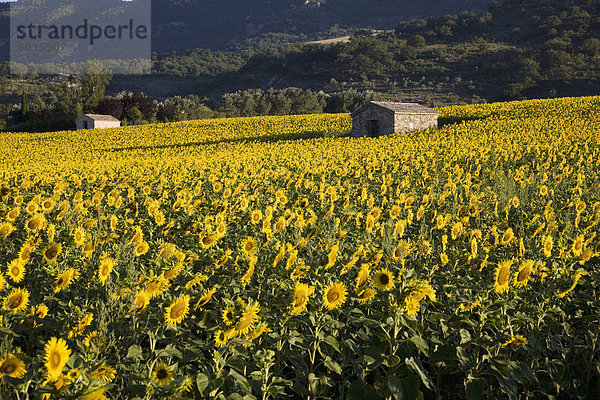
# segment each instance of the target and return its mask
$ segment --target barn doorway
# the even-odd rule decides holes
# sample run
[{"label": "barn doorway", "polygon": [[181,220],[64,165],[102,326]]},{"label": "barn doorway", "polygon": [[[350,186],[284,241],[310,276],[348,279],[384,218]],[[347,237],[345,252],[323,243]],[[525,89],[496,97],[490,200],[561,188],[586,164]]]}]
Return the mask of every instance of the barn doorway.
[{"label": "barn doorway", "polygon": [[370,137],[378,137],[380,133],[379,130],[379,121],[377,120],[367,120],[366,123],[367,136]]}]

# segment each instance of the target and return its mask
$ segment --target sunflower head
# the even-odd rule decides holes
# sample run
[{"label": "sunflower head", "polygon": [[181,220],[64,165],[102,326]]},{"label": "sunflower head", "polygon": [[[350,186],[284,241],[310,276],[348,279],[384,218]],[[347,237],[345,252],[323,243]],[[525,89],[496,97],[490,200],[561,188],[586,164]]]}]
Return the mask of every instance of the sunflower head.
[{"label": "sunflower head", "polygon": [[164,386],[169,384],[173,379],[173,374],[170,370],[169,366],[166,363],[162,362],[155,367],[152,373],[152,378],[155,383],[159,386]]},{"label": "sunflower head", "polygon": [[45,260],[49,262],[52,262],[56,260],[58,256],[62,251],[62,245],[59,243],[53,243],[45,249],[43,251],[43,255]]},{"label": "sunflower head", "polygon": [[497,293],[502,293],[508,290],[509,281],[510,277],[510,268],[513,262],[512,260],[507,260],[499,263],[495,275],[494,288]]},{"label": "sunflower head", "polygon": [[376,287],[381,290],[390,290],[394,285],[394,275],[386,268],[382,268],[375,273],[373,280]]},{"label": "sunflower head", "polygon": [[335,283],[331,283],[326,289],[323,295],[323,305],[330,310],[335,308],[339,308],[345,301],[347,296],[347,290],[345,285],[340,282]]},{"label": "sunflower head", "polygon": [[221,314],[222,318],[226,325],[230,325],[234,323],[235,317],[235,311],[234,307],[230,306],[227,306],[222,312]]},{"label": "sunflower head", "polygon": [[536,261],[530,260],[525,260],[521,265],[518,270],[513,279],[513,285],[516,287],[521,287],[526,286],[534,265]]},{"label": "sunflower head", "polygon": [[235,327],[233,332],[234,336],[239,336],[247,334],[259,319],[258,315],[260,310],[260,306],[258,303],[254,303],[246,306]]},{"label": "sunflower head", "polygon": [[362,291],[359,295],[357,300],[360,304],[364,304],[370,301],[375,297],[376,291],[370,288],[366,288],[366,289]]},{"label": "sunflower head", "polygon": [[6,298],[4,302],[4,308],[9,311],[11,311],[15,314],[26,309],[29,302],[30,292],[26,289],[14,288]]},{"label": "sunflower head", "polygon": [[45,344],[45,365],[48,376],[52,381],[59,379],[62,374],[62,371],[68,360],[71,354],[71,351],[68,347],[64,339],[53,337]]},{"label": "sunflower head", "polygon": [[314,291],[314,287],[309,286],[309,285],[297,282],[295,286],[293,299],[292,301],[290,314],[297,314],[301,312],[306,309],[308,302],[309,297]]},{"label": "sunflower head", "polygon": [[5,375],[9,377],[19,379],[23,377],[27,371],[26,372],[25,363],[21,359],[12,354],[8,354],[3,357],[0,357],[0,377]]},{"label": "sunflower head", "polygon": [[182,322],[187,315],[189,311],[189,307],[190,295],[184,295],[177,298],[173,301],[169,307],[167,307],[164,314],[167,325],[174,326],[177,324]]},{"label": "sunflower head", "polygon": [[247,257],[251,256],[255,254],[257,250],[257,241],[252,237],[248,237],[242,241],[242,251]]},{"label": "sunflower head", "polygon": [[19,258],[12,260],[8,266],[8,270],[7,272],[9,277],[16,283],[20,282],[24,278],[25,274],[25,263]]}]

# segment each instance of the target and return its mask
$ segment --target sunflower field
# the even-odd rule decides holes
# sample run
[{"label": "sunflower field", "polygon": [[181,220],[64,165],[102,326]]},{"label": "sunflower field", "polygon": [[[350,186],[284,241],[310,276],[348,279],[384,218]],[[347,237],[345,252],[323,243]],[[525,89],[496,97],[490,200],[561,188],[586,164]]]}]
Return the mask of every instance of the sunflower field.
[{"label": "sunflower field", "polygon": [[0,399],[253,399],[304,398],[375,399],[600,398],[600,141],[600,96],[448,107],[441,110],[441,129],[409,134],[357,139],[335,137],[351,128],[348,114],[223,119],[75,132],[1,134],[0,143]]}]

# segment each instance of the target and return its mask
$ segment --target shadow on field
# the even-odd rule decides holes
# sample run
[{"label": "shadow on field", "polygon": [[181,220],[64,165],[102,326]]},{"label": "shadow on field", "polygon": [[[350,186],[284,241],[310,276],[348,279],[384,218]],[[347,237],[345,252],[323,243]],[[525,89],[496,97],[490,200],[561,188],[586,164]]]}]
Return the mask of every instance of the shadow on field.
[{"label": "shadow on field", "polygon": [[266,143],[270,142],[291,141],[311,139],[327,137],[340,137],[346,135],[346,132],[341,132],[333,134],[330,132],[307,132],[302,134],[289,134],[262,136],[253,138],[241,138],[213,140],[198,141],[192,142],[160,145],[140,146],[133,146],[109,149],[105,149],[105,151],[119,152],[120,151],[146,150],[153,149],[183,148],[188,147],[238,143],[264,142]]}]

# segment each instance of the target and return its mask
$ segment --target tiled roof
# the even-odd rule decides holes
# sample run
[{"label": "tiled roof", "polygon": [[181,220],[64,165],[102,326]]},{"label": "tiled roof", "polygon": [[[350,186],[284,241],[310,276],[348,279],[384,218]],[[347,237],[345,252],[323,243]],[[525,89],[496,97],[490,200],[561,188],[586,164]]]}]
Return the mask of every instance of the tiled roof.
[{"label": "tiled roof", "polygon": [[389,102],[381,102],[371,101],[365,105],[354,112],[353,115],[363,110],[367,107],[371,105],[376,105],[385,108],[394,112],[394,113],[407,114],[439,114],[439,112],[430,108],[421,105],[417,103],[411,103]]},{"label": "tiled roof", "polygon": [[111,115],[91,114],[84,114],[84,116],[86,116],[94,120],[99,121],[109,121],[120,122],[120,121]]}]

